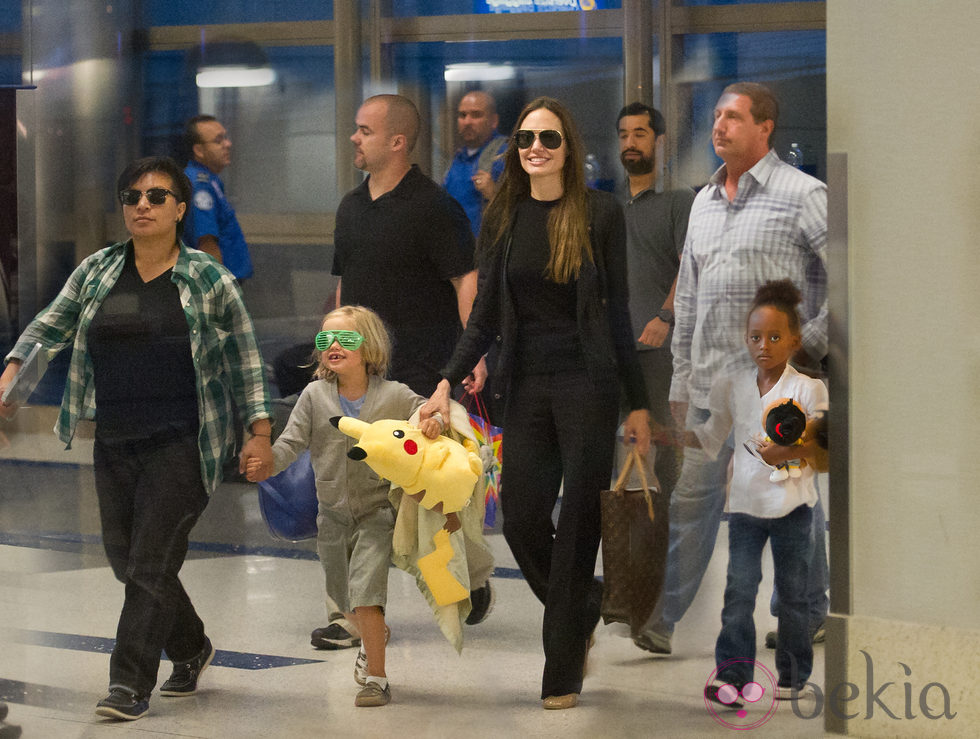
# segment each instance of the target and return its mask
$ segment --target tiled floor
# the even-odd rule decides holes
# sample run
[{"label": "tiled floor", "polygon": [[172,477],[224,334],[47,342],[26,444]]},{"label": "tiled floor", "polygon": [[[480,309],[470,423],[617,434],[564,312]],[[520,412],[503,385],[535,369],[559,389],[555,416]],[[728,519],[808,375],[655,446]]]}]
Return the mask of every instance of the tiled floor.
[{"label": "tiled floor", "polygon": [[[123,594],[102,555],[91,471],[89,466],[16,462],[0,459],[0,699],[10,705],[8,722],[22,726],[25,738],[114,737],[128,731],[142,737],[313,737],[329,736],[488,737],[722,736],[732,732],[707,712],[701,691],[713,667],[713,645],[718,627],[726,562],[725,525],[708,576],[690,613],[678,627],[672,658],[658,658],[636,649],[620,626],[600,626],[579,708],[565,711],[543,711],[538,696],[542,658],[539,634],[542,609],[522,580],[499,532],[488,534],[498,558],[495,610],[484,624],[467,628],[464,652],[458,656],[438,631],[413,582],[402,571],[391,571],[388,619],[393,633],[387,659],[394,700],[389,706],[372,710],[354,708],[353,651],[321,652],[309,647],[309,631],[323,624],[322,575],[309,544],[285,545],[271,540],[263,526],[252,485],[224,484],[192,534],[193,550],[181,574],[219,653],[191,698],[152,697],[149,716],[135,722],[112,722],[94,715],[94,705],[106,693],[108,655]],[[789,705],[780,705],[773,716],[752,733],[769,736],[822,736],[822,718],[800,719]],[[761,720],[771,705],[764,700],[748,709],[747,717],[722,716],[734,724]],[[766,611],[767,597],[761,597],[756,619],[760,638],[774,624]],[[818,646],[814,683],[823,683],[823,648]],[[772,584],[770,565],[761,592],[767,595]],[[772,652],[763,652],[759,658],[772,670]],[[162,664],[161,681],[169,674],[169,663]],[[814,707],[800,704],[801,714]]]}]

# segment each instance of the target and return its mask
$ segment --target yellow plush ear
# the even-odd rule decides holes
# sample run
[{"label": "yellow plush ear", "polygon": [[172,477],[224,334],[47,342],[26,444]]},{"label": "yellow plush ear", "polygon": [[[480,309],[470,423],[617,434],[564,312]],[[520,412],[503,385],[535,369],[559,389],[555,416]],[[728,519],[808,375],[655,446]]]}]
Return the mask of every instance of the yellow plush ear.
[{"label": "yellow plush ear", "polygon": [[337,418],[336,427],[343,433],[356,439],[360,439],[364,431],[368,428],[369,424],[352,417],[342,416]]}]

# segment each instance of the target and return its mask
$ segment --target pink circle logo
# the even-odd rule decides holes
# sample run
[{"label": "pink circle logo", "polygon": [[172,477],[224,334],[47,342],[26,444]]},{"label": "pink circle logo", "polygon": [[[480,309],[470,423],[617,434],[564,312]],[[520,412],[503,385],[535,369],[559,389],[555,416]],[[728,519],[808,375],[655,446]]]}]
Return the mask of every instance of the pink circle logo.
[{"label": "pink circle logo", "polygon": [[[760,663],[753,660],[740,660],[734,659],[721,664],[709,675],[705,688],[704,699],[707,710],[716,722],[728,728],[736,730],[752,730],[765,724],[775,712],[778,704],[775,698],[777,690],[777,680],[770,670]],[[755,679],[739,688],[731,684],[725,684],[717,688],[716,700],[709,699],[709,691],[720,672],[733,665],[742,663],[751,665],[754,671]]]}]

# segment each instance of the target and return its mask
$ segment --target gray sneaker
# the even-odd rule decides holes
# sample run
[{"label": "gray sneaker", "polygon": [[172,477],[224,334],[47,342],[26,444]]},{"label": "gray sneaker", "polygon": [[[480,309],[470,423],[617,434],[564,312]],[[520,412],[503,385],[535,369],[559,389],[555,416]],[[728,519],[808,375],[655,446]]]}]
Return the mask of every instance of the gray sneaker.
[{"label": "gray sneaker", "polygon": [[355,699],[355,706],[360,707],[375,707],[387,705],[391,699],[390,686],[381,687],[381,685],[373,680],[369,679],[366,684],[358,693]]},{"label": "gray sneaker", "polygon": [[355,662],[354,671],[354,678],[356,683],[361,686],[367,686],[368,671],[366,654],[362,647],[358,652]]},{"label": "gray sneaker", "polygon": [[672,654],[671,636],[652,630],[648,630],[637,635],[633,640],[635,645],[644,650],[655,654],[668,655]]}]

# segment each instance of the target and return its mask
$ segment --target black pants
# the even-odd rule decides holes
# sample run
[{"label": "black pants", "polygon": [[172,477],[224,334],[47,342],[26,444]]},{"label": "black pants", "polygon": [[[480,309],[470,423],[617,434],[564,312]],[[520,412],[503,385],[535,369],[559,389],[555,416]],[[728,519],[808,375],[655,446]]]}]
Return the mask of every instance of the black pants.
[{"label": "black pants", "polygon": [[[583,370],[545,375],[530,375],[514,379],[507,403],[501,487],[503,533],[531,589],[545,607],[543,625],[545,661],[541,698],[581,692],[586,642],[600,617],[601,585],[593,577],[601,533],[599,491],[609,486],[618,414],[618,383],[614,377],[597,388]],[[556,528],[551,517],[563,480],[563,495]]]},{"label": "black pants", "polygon": [[110,687],[125,687],[141,696],[149,696],[156,683],[162,649],[174,661],[188,661],[202,650],[205,638],[203,625],[177,576],[187,553],[189,533],[209,500],[202,482],[196,433],[174,438],[110,443],[96,439],[94,450],[94,472],[101,517],[104,546],[115,577],[125,584],[125,598],[117,629],[116,642],[110,661]]}]

